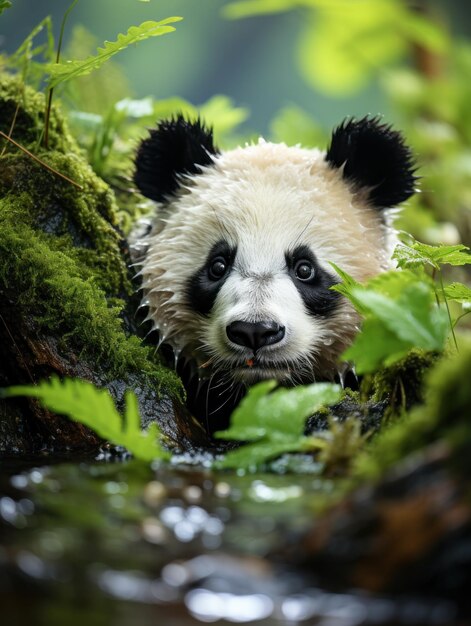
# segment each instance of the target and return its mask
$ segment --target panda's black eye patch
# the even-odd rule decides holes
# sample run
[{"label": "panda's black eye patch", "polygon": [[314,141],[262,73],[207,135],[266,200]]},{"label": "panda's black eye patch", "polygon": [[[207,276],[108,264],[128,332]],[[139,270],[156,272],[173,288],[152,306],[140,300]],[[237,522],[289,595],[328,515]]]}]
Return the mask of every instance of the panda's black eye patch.
[{"label": "panda's black eye patch", "polygon": [[204,315],[208,315],[213,306],[218,293],[230,273],[236,254],[237,249],[224,240],[220,240],[210,249],[205,262],[193,275],[189,280],[187,284],[187,297],[190,308]]},{"label": "panda's black eye patch", "polygon": [[288,272],[292,279],[294,284],[299,292],[308,311],[314,315],[321,316],[325,316],[335,309],[340,297],[339,293],[331,290],[330,287],[338,282],[335,276],[321,266],[318,262],[315,255],[308,246],[302,245],[284,253]]}]

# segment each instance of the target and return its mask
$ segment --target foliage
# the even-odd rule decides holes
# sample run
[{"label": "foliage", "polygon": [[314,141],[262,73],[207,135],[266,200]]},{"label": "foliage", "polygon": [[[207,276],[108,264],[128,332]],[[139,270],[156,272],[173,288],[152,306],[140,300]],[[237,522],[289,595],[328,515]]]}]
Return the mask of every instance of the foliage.
[{"label": "foliage", "polygon": [[109,392],[104,389],[98,389],[88,381],[65,379],[61,381],[58,377],[54,377],[37,385],[15,386],[2,390],[2,397],[10,397],[21,396],[34,398],[40,401],[43,406],[56,413],[64,415],[92,429],[101,437],[116,445],[121,445],[127,448],[136,457],[145,461],[168,458],[169,454],[159,444],[160,432],[156,423],[152,423],[146,432],[142,431],[136,396],[130,391],[126,392],[125,399],[125,407],[123,417],[118,413]]},{"label": "foliage", "polygon": [[424,404],[415,408],[410,414],[403,414],[402,418],[381,431],[371,446],[360,454],[355,464],[354,476],[362,480],[380,477],[395,464],[401,461],[412,453],[417,452],[428,445],[440,442],[450,446],[457,455],[451,457],[460,471],[469,473],[469,468],[471,433],[469,418],[471,403],[471,388],[469,384],[469,373],[471,366],[471,343],[466,339],[462,344],[460,353],[449,354],[446,358],[441,359],[426,377]]},{"label": "foliage", "polygon": [[[413,347],[431,351],[443,351],[448,329],[452,333],[457,346],[448,300],[453,298],[462,303],[471,291],[464,284],[457,283],[447,292],[440,273],[441,264],[460,265],[471,263],[471,258],[465,246],[432,246],[414,241],[408,245],[400,244],[393,255],[403,272],[393,270],[377,276],[363,286],[335,265],[333,266],[344,282],[332,288],[347,297],[365,318],[362,331],[343,357],[354,362],[359,373],[373,372],[382,365],[389,365],[399,360]],[[433,267],[434,274],[438,270],[439,285],[425,271],[427,266]],[[445,304],[445,311],[439,305],[440,295]]]},{"label": "foliage", "polygon": [[445,32],[401,0],[333,0],[327,2],[323,0],[245,0],[229,4],[223,11],[228,18],[235,18],[300,9],[306,12],[303,29],[298,39],[298,64],[305,79],[313,85],[332,95],[345,95],[361,89],[375,74],[381,73],[385,65],[393,64],[404,57],[412,45],[418,45],[437,53],[442,53],[448,48],[449,42]]},{"label": "foliage", "polygon": [[[12,69],[21,70],[22,77],[25,81],[32,66],[34,83],[36,87],[47,76],[47,100],[44,127],[44,142],[47,149],[49,142],[49,123],[53,91],[58,86],[99,69],[116,54],[132,45],[150,38],[173,32],[175,28],[169,24],[181,21],[182,17],[170,17],[158,22],[152,21],[147,21],[137,26],[131,26],[125,34],[119,34],[115,42],[104,41],[103,47],[99,47],[96,54],[89,56],[83,60],[70,60],[60,63],[60,57],[65,24],[69,14],[79,0],[73,0],[64,14],[61,26],[55,61],[53,63],[54,49],[54,40],[51,19],[47,17],[32,31],[14,54],[8,59],[7,66]],[[47,31],[47,43],[33,49],[33,42],[45,27]],[[33,60],[42,57],[43,61]]]},{"label": "foliage", "polygon": [[260,467],[263,463],[286,452],[315,450],[324,447],[322,442],[302,434],[306,418],[325,404],[331,404],[339,400],[340,386],[326,383],[321,383],[289,389],[274,389],[277,384],[275,381],[266,381],[252,387],[233,413],[230,428],[217,434],[218,438],[229,440],[248,442],[241,447],[226,454],[224,459],[216,463],[217,468],[237,468],[252,469]]},{"label": "foliage", "polygon": [[[51,185],[51,174],[20,153],[10,151],[1,155],[2,168],[0,172],[0,288],[4,298],[13,297],[19,314],[33,319],[40,332],[53,333],[60,338],[59,348],[64,351],[73,348],[85,361],[89,360],[106,371],[107,377],[125,376],[131,372],[143,373],[174,395],[179,388],[176,378],[153,358],[151,349],[142,345],[136,336],[127,336],[122,319],[126,315],[123,299],[133,290],[121,248],[122,241],[117,229],[117,206],[109,187],[96,176],[81,154],[60,113],[53,108],[51,118],[51,134],[50,149],[43,155],[49,165],[77,180],[82,187],[81,191],[59,179]],[[0,130],[7,130],[16,111],[15,135],[22,144],[33,149],[37,139],[36,120],[43,110],[44,97],[28,87],[21,90],[18,79],[0,77]]]},{"label": "foliage", "polygon": [[463,245],[448,245],[432,246],[416,241],[409,245],[398,245],[394,253],[393,257],[397,262],[399,268],[414,268],[429,265],[435,269],[440,270],[441,265],[446,264],[457,266],[463,265],[471,263],[471,255],[466,251],[470,249]]},{"label": "foliage", "polygon": [[352,295],[366,313],[363,330],[357,337],[353,344],[344,354],[344,358],[354,361],[358,373],[372,372],[380,365],[388,365],[400,359],[412,348],[419,347],[428,350],[443,350],[447,333],[447,319],[445,314],[436,306],[431,288],[426,284],[418,281],[414,284],[407,285],[396,299],[378,293],[371,289],[355,289]]},{"label": "foliage", "polygon": [[0,0],[0,15],[6,9],[11,7],[12,5],[13,4],[9,1],[11,0]]},{"label": "foliage", "polygon": [[247,110],[241,107],[236,107],[227,96],[215,96],[198,107],[181,98],[174,98],[163,100],[155,100],[150,97],[139,99],[124,98],[112,104],[105,114],[92,114],[82,111],[73,111],[70,116],[72,125],[79,137],[81,143],[87,150],[90,163],[95,171],[101,176],[111,181],[119,174],[127,176],[132,166],[132,159],[136,142],[147,132],[146,127],[152,126],[161,119],[180,113],[192,118],[200,117],[213,128],[216,145],[224,147],[237,141],[235,130],[248,116]]},{"label": "foliage", "polygon": [[151,37],[160,36],[174,31],[175,28],[168,25],[183,19],[179,17],[171,17],[158,22],[152,21],[148,21],[143,23],[138,26],[131,26],[128,30],[126,34],[119,34],[117,40],[113,42],[106,41],[103,46],[97,50],[97,54],[80,61],[67,61],[63,63],[47,64],[45,69],[49,77],[49,87],[53,88],[62,83],[87,74],[101,67],[106,61],[119,52],[131,45],[147,39]]}]

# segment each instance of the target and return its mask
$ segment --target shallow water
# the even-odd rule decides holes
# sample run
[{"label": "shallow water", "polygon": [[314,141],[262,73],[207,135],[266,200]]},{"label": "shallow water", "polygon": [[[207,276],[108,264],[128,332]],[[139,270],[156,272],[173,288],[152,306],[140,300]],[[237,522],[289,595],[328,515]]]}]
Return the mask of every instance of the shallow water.
[{"label": "shallow water", "polygon": [[270,625],[321,624],[325,626],[354,626],[358,624],[450,624],[455,618],[454,606],[442,601],[427,601],[414,598],[378,598],[356,592],[330,593],[317,587],[315,573],[298,572],[276,559],[266,559],[312,524],[314,504],[332,490],[332,483],[313,475],[242,475],[210,472],[201,462],[199,466],[181,464],[153,467],[133,461],[117,462],[76,461],[48,465],[16,460],[0,464],[0,623],[9,626],[133,626],[138,625],[191,626],[204,623],[230,624],[239,623]]}]

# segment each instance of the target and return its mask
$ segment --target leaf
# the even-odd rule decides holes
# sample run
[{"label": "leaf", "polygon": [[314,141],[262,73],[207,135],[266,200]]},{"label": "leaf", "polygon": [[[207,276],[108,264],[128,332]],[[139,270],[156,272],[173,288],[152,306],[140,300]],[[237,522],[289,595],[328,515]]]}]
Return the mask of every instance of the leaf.
[{"label": "leaf", "polygon": [[457,282],[454,282],[444,287],[445,294],[447,298],[461,303],[467,303],[471,302],[471,288],[461,283]]},{"label": "leaf", "polygon": [[44,407],[56,413],[64,415],[91,428],[99,436],[115,444],[124,446],[137,458],[147,461],[166,458],[170,455],[159,445],[160,433],[157,424],[153,424],[146,432],[141,430],[137,400],[135,394],[129,391],[125,395],[125,410],[123,419],[117,411],[108,390],[96,388],[93,384],[86,381],[75,379],[65,379],[61,381],[58,377],[53,377],[48,381],[42,382],[38,385],[15,386],[2,390],[2,397],[26,396],[38,399]]},{"label": "leaf", "polygon": [[[33,59],[42,54],[49,62],[54,58],[54,40],[51,16],[47,16],[30,32],[14,53],[9,56],[8,63],[11,67],[21,69],[23,73],[23,78],[27,74],[32,65],[35,69],[36,79],[44,77],[44,64],[40,63],[33,64]],[[46,42],[33,49],[33,41],[44,29],[46,32]]]},{"label": "leaf", "polygon": [[12,6],[12,4],[10,0],[0,0],[0,16],[3,11]]},{"label": "leaf", "polygon": [[430,350],[439,350],[443,348],[446,335],[446,326],[437,325],[435,317],[432,313],[437,309],[432,303],[432,293],[428,286],[418,281],[416,284],[407,286],[397,301],[370,290],[356,291],[355,295],[366,308],[371,313],[402,340],[410,343],[410,345]]},{"label": "leaf", "polygon": [[394,299],[369,289],[355,290],[354,295],[368,312],[362,331],[356,338],[351,347],[341,356],[345,359],[354,360],[358,373],[370,372],[382,365],[389,365],[400,359],[408,350],[417,347],[427,350],[443,351],[448,329],[447,314],[435,305],[433,291],[426,283],[417,280],[405,287],[398,298]]},{"label": "leaf", "polygon": [[102,48],[98,48],[97,54],[81,61],[69,61],[62,63],[48,64],[46,68],[50,78],[49,88],[53,88],[62,83],[70,80],[74,78],[88,74],[95,70],[100,68],[108,59],[129,46],[152,37],[163,35],[175,31],[174,27],[167,25],[169,24],[180,21],[182,17],[170,17],[159,22],[151,21],[144,22],[138,26],[134,26],[130,27],[126,34],[119,34],[117,40],[113,42],[105,42]]},{"label": "leaf", "polygon": [[235,450],[228,452],[223,459],[215,463],[215,467],[219,469],[239,469],[256,470],[266,462],[288,452],[294,452],[299,451],[302,447],[302,443],[307,437],[299,437],[296,439],[288,442],[276,441],[250,443],[242,446]]},{"label": "leaf", "polygon": [[365,311],[361,304],[354,295],[354,290],[362,288],[362,285],[346,272],[334,263],[330,261],[329,263],[340,277],[342,282],[332,286],[331,289],[343,295],[349,299],[360,313],[364,313]]},{"label": "leaf", "polygon": [[469,248],[463,245],[445,245],[433,246],[419,242],[415,242],[411,246],[401,244],[397,246],[394,252],[393,257],[401,268],[414,268],[424,265],[430,265],[439,271],[441,264],[449,264],[455,266],[463,265],[471,263],[471,256],[469,253]]},{"label": "leaf", "polygon": [[251,442],[234,451],[229,452],[223,460],[216,463],[216,467],[229,467],[252,468],[285,452],[291,452],[302,450],[307,438],[302,434],[305,420],[322,406],[336,402],[340,394],[340,386],[327,383],[320,383],[288,389],[284,388],[273,390],[277,386],[277,381],[266,381],[253,386],[232,415],[230,429],[216,433],[216,437],[225,439]]},{"label": "leaf", "polygon": [[355,363],[355,369],[358,374],[373,372],[381,366],[391,364],[405,356],[411,348],[410,343],[402,340],[392,331],[385,326],[380,320],[374,319],[367,319],[364,323],[361,332],[357,335],[353,344],[343,353],[342,358]]}]

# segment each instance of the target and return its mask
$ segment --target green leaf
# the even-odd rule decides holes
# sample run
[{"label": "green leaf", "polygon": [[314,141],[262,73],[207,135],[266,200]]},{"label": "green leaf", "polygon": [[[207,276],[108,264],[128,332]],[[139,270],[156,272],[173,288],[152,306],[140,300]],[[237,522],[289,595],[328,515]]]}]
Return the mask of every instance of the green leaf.
[{"label": "green leaf", "polygon": [[397,246],[394,252],[393,257],[401,268],[415,268],[424,265],[430,265],[439,271],[441,264],[449,264],[455,266],[463,265],[471,263],[471,256],[469,253],[469,248],[463,245],[445,245],[433,246],[419,242],[415,242],[411,246],[401,244]]},{"label": "green leaf", "polygon": [[445,287],[444,290],[447,298],[461,303],[467,303],[471,302],[471,288],[461,283],[457,282],[453,282]]},{"label": "green leaf", "polygon": [[216,467],[231,467],[252,468],[285,452],[302,450],[306,439],[302,434],[305,420],[322,406],[336,402],[340,394],[340,386],[327,383],[320,383],[288,389],[284,388],[273,390],[277,386],[277,381],[265,381],[250,388],[246,396],[232,415],[230,429],[216,433],[217,437],[226,439],[251,442],[234,451],[228,453],[223,461],[217,463]]},{"label": "green leaf", "polygon": [[0,0],[0,16],[3,11],[12,6],[12,3],[9,1],[11,0]]},{"label": "green leaf", "polygon": [[429,285],[416,279],[416,283],[409,283],[402,290],[400,296],[394,299],[370,289],[354,290],[354,295],[367,312],[362,331],[356,338],[351,347],[343,354],[343,358],[354,361],[359,374],[374,371],[378,366],[391,364],[401,358],[410,349],[418,347],[428,350],[443,351],[448,329],[448,322],[446,312],[435,305],[433,291]]},{"label": "green leaf", "polygon": [[137,458],[147,461],[168,458],[169,454],[160,446],[159,441],[160,434],[157,424],[152,424],[148,431],[142,431],[140,425],[140,418],[136,396],[128,390],[125,397],[125,410],[123,418],[117,411],[108,390],[96,388],[93,384],[86,381],[75,379],[65,379],[61,381],[58,377],[53,377],[49,380],[36,385],[15,386],[2,390],[2,397],[26,396],[38,399],[44,407],[56,413],[64,415],[89,427],[101,437],[115,444],[124,446]]},{"label": "green leaf", "polygon": [[342,282],[332,286],[331,289],[343,295],[349,299],[360,313],[365,313],[366,311],[358,300],[354,295],[354,290],[362,288],[362,285],[346,272],[334,263],[330,261],[329,263],[340,277]]},{"label": "green leaf", "polygon": [[302,443],[308,438],[304,437],[298,437],[287,442],[277,441],[259,442],[246,444],[237,449],[230,452],[221,460],[215,463],[215,467],[221,469],[240,469],[255,470],[259,468],[266,462],[288,452],[295,452],[302,449]]},{"label": "green leaf", "polygon": [[413,346],[431,350],[439,350],[443,348],[446,335],[446,325],[437,324],[433,313],[437,310],[433,303],[433,294],[426,284],[418,282],[414,285],[410,285],[406,287],[397,301],[370,290],[354,292],[356,296],[367,309],[371,313],[402,340],[408,342]]},{"label": "green leaf", "polygon": [[379,274],[368,281],[367,288],[375,291],[395,300],[399,298],[406,287],[423,282],[433,288],[433,282],[424,272],[419,278],[416,273],[405,269],[401,271],[393,270]]},{"label": "green leaf", "polygon": [[174,27],[167,25],[169,24],[180,21],[182,17],[171,17],[159,22],[151,21],[147,21],[138,26],[134,26],[130,27],[126,34],[119,34],[117,40],[113,42],[106,41],[102,48],[98,48],[97,54],[81,61],[69,61],[57,64],[48,64],[46,68],[50,78],[49,88],[53,88],[60,84],[80,76],[86,75],[99,68],[110,58],[119,52],[131,45],[152,37],[163,35],[175,31]]},{"label": "green leaf", "polygon": [[383,365],[387,365],[391,364],[405,356],[411,348],[410,343],[402,340],[392,331],[385,326],[380,320],[371,318],[365,321],[363,325],[362,330],[356,337],[354,343],[343,353],[342,358],[355,363],[355,369],[358,374],[373,372]]}]

